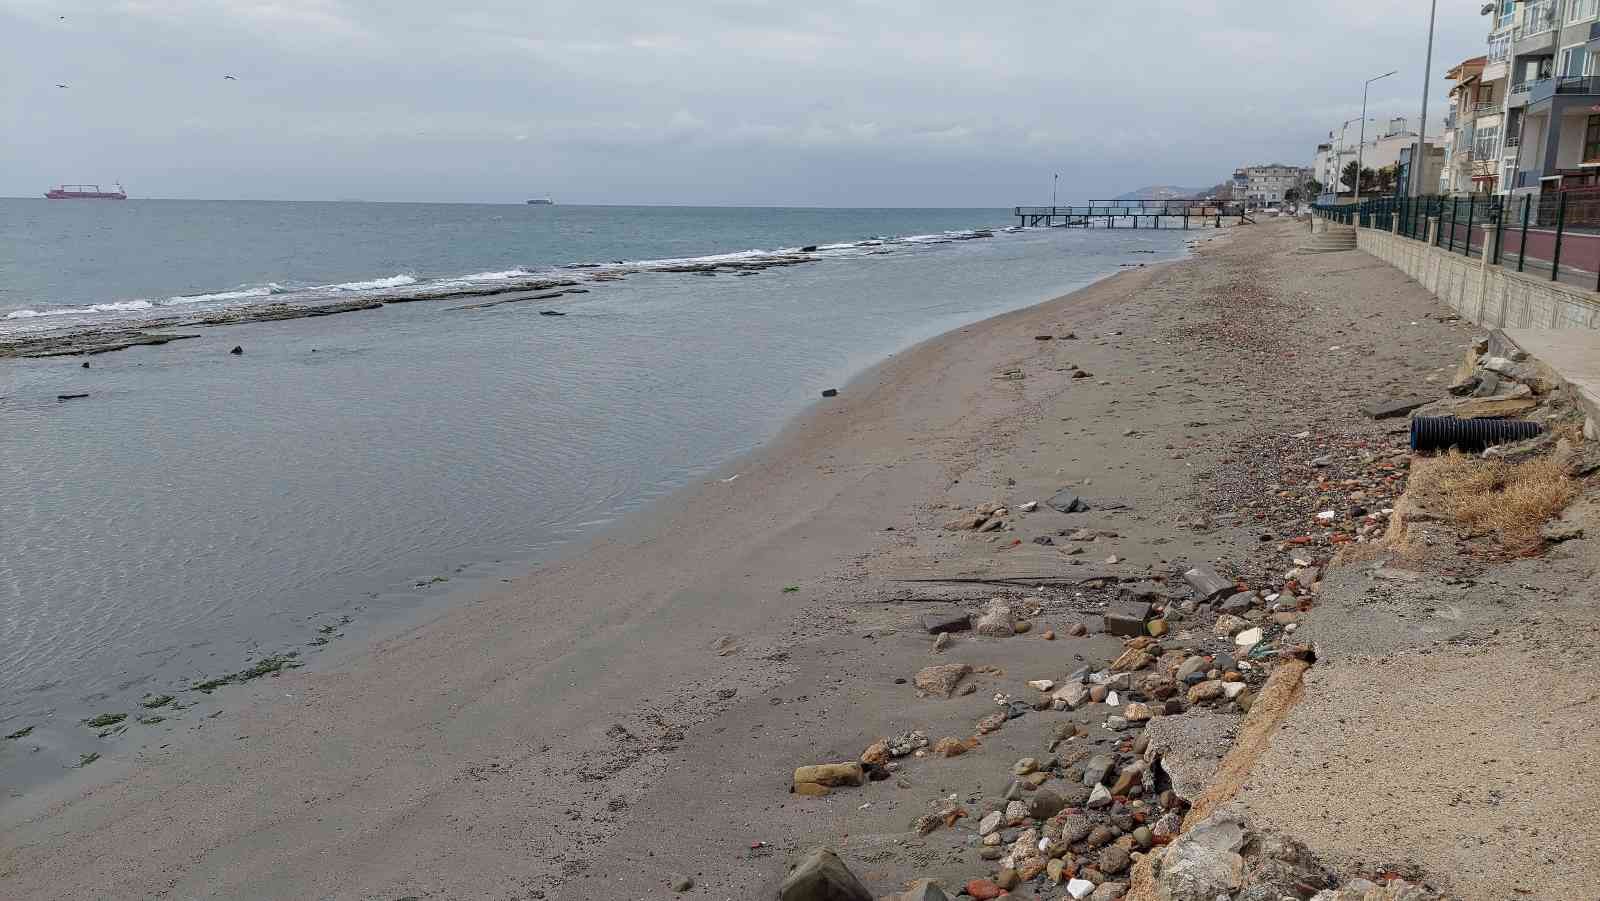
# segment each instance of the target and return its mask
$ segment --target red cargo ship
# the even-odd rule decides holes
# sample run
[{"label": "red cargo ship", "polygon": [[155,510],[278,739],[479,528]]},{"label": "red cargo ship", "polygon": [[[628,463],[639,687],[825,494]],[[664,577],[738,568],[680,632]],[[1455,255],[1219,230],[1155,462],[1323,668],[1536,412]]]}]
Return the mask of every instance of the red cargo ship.
[{"label": "red cargo ship", "polygon": [[44,196],[49,199],[103,199],[126,200],[128,196],[120,184],[115,186],[117,190],[113,191],[102,191],[99,185],[67,185],[63,184],[47,192]]}]

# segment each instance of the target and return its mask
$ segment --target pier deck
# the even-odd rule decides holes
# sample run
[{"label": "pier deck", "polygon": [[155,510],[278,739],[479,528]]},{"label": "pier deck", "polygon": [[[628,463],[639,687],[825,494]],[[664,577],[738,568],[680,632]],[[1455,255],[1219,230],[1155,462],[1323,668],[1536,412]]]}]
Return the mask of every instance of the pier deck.
[{"label": "pier deck", "polygon": [[1207,200],[1091,200],[1083,204],[1056,206],[1016,206],[1013,211],[1023,226],[1102,228],[1162,228],[1221,227],[1231,219],[1234,225],[1253,224],[1242,202]]}]

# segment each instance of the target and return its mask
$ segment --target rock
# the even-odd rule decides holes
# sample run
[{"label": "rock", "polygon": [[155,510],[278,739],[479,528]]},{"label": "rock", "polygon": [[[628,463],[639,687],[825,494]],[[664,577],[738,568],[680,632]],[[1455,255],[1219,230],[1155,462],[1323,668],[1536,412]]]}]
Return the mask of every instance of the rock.
[{"label": "rock", "polygon": [[1200,683],[1190,688],[1187,696],[1189,703],[1194,704],[1216,700],[1224,696],[1224,684],[1219,680],[1209,680]]},{"label": "rock", "polygon": [[975,630],[978,634],[993,637],[1009,637],[1015,634],[1014,616],[1012,607],[1002,599],[998,598],[992,600],[975,624]]},{"label": "rock", "polygon": [[1008,892],[1013,889],[1020,883],[1021,879],[1016,870],[1011,868],[1005,868],[996,873],[995,884]]},{"label": "rock", "polygon": [[939,740],[933,747],[933,753],[937,756],[947,758],[958,756],[968,751],[975,745],[950,737],[946,737]]},{"label": "rock", "polygon": [[1192,655],[1184,660],[1179,666],[1175,673],[1175,678],[1179,681],[1185,681],[1192,675],[1205,672],[1209,668],[1211,661],[1201,655]]},{"label": "rock", "polygon": [[1084,624],[1080,622],[1074,624],[1067,628],[1066,633],[1071,637],[1085,637],[1088,633],[1088,627]]},{"label": "rock", "polygon": [[998,517],[992,517],[978,527],[976,531],[983,532],[992,532],[1000,530],[1004,528],[1005,524],[1004,520]]},{"label": "rock", "polygon": [[1039,767],[1039,763],[1037,759],[1032,757],[1024,757],[1015,762],[1012,768],[1013,774],[1019,776],[1027,775],[1036,771]]},{"label": "rock", "polygon": [[1093,378],[1092,374],[1085,370],[1080,369],[1074,370],[1071,376],[1072,379],[1078,379]]},{"label": "rock", "polygon": [[1219,635],[1233,636],[1249,628],[1251,624],[1242,618],[1228,614],[1222,614],[1216,621],[1213,628],[1214,634]]},{"label": "rock", "polygon": [[1142,850],[1149,850],[1153,844],[1153,835],[1150,828],[1143,826],[1139,826],[1132,832],[1132,836],[1137,846]]},{"label": "rock", "polygon": [[1401,399],[1383,399],[1371,401],[1360,408],[1360,412],[1372,419],[1378,420],[1403,416],[1430,402],[1431,398],[1421,397],[1408,397]]},{"label": "rock", "polygon": [[1003,825],[1004,817],[1004,812],[996,810],[991,812],[983,817],[980,821],[978,827],[978,834],[981,836],[986,836],[996,831]]},{"label": "rock", "polygon": [[962,613],[936,613],[926,614],[921,617],[921,621],[924,628],[929,634],[937,634],[949,632],[964,631],[971,628],[971,621],[968,614]]},{"label": "rock", "polygon": [[1041,639],[1047,641],[1054,641],[1056,637],[1054,630],[1045,630],[1040,636]]},{"label": "rock", "polygon": [[1245,834],[1242,824],[1217,813],[1183,834],[1166,849],[1156,884],[1159,897],[1166,901],[1213,901],[1220,895],[1230,897],[1243,884],[1244,860],[1237,852],[1244,844]]},{"label": "rock", "polygon": [[950,697],[961,680],[972,672],[971,666],[963,663],[928,666],[919,671],[914,678],[914,683],[917,689],[930,695]]},{"label": "rock", "polygon": [[990,901],[1006,893],[994,882],[987,879],[975,879],[968,882],[964,888],[965,894],[978,901]]},{"label": "rock", "polygon": [[1124,849],[1117,845],[1110,845],[1102,850],[1099,859],[1099,868],[1103,874],[1116,875],[1125,871],[1131,863],[1131,855]]},{"label": "rock", "polygon": [[881,739],[871,744],[862,754],[860,760],[863,765],[870,766],[885,766],[890,762],[891,756],[888,739]]},{"label": "rock", "polygon": [[1031,680],[1026,684],[1034,690],[1044,692],[1050,691],[1054,686],[1054,681],[1047,679],[1040,679],[1038,680]]},{"label": "rock", "polygon": [[1037,820],[1047,820],[1053,817],[1067,806],[1067,800],[1052,790],[1041,788],[1033,794],[1028,803],[1030,816]]},{"label": "rock", "polygon": [[1052,696],[1053,701],[1061,702],[1066,710],[1074,710],[1084,705],[1090,698],[1090,687],[1077,683],[1072,683],[1064,686],[1056,691]]},{"label": "rock", "polygon": [[822,397],[826,398],[830,398],[838,396],[838,390],[830,388],[831,389],[824,389],[821,393]]},{"label": "rock", "polygon": [[1228,596],[1221,601],[1218,606],[1218,612],[1235,615],[1244,615],[1260,600],[1254,591],[1242,591]]},{"label": "rock", "polygon": [[1165,619],[1158,618],[1150,620],[1145,626],[1149,635],[1156,638],[1160,638],[1167,634],[1168,630],[1168,625]]},{"label": "rock", "polygon": [[242,346],[235,345],[229,352],[232,355],[242,355],[243,353]]},{"label": "rock", "polygon": [[1054,858],[1049,860],[1046,866],[1046,875],[1052,884],[1059,884],[1065,877],[1066,862],[1059,858]]},{"label": "rock", "polygon": [[1259,627],[1248,629],[1237,634],[1234,638],[1235,644],[1246,651],[1253,647],[1261,641],[1263,637],[1263,630]]},{"label": "rock", "polygon": [[1469,396],[1481,383],[1482,379],[1476,375],[1467,375],[1451,383],[1446,390],[1454,396]]},{"label": "rock", "polygon": [[676,893],[681,893],[689,891],[694,885],[694,880],[688,876],[679,876],[672,881],[670,886],[672,891]]},{"label": "rock", "polygon": [[1584,537],[1584,528],[1581,524],[1563,519],[1557,519],[1547,523],[1541,528],[1540,535],[1544,540],[1554,543],[1559,543]]},{"label": "rock", "polygon": [[1155,717],[1145,725],[1144,734],[1149,740],[1143,757],[1148,762],[1160,761],[1161,769],[1167,774],[1174,797],[1191,802],[1197,799],[1214,777],[1224,755],[1234,742],[1234,733],[1238,722],[1236,717],[1198,708],[1183,716]]},{"label": "rock", "polygon": [[1163,700],[1175,696],[1178,691],[1177,682],[1159,673],[1152,673],[1141,677],[1137,684],[1137,688],[1143,695],[1156,700]]},{"label": "rock", "polygon": [[1111,670],[1119,672],[1132,672],[1146,668],[1156,661],[1151,654],[1137,648],[1130,647],[1117,657],[1109,666]]},{"label": "rock", "polygon": [[795,771],[793,780],[797,788],[803,784],[812,784],[830,787],[843,785],[860,786],[865,782],[864,770],[859,762],[824,764],[798,767]]},{"label": "rock", "polygon": [[1223,696],[1230,700],[1238,699],[1249,687],[1243,682],[1225,682],[1222,686]]},{"label": "rock", "polygon": [[1115,782],[1110,789],[1112,795],[1125,797],[1134,786],[1142,784],[1142,778],[1147,767],[1146,763],[1142,760],[1137,760],[1124,768],[1119,774]]},{"label": "rock", "polygon": [[819,848],[814,850],[795,867],[782,882],[778,894],[780,901],[874,901],[874,897],[831,849]]},{"label": "rock", "polygon": [[832,794],[832,789],[827,786],[813,783],[796,783],[793,787],[794,793],[801,796],[818,797],[826,796]]},{"label": "rock", "polygon": [[1025,633],[1031,630],[1031,622],[1026,620],[1021,620],[1014,623],[1013,627],[1014,633],[1019,634]]},{"label": "rock", "polygon": [[1106,633],[1128,637],[1137,637],[1146,635],[1146,624],[1151,618],[1152,609],[1150,603],[1121,601],[1114,604],[1108,609],[1104,617]]},{"label": "rock", "polygon": [[939,883],[931,879],[920,879],[913,883],[907,891],[896,896],[897,901],[950,901]]},{"label": "rock", "polygon": [[1098,886],[1090,896],[1089,901],[1117,901],[1124,896],[1128,887],[1126,883],[1108,882]]},{"label": "rock", "polygon": [[1032,543],[1044,546],[1050,546],[1054,544],[1054,539],[1050,536],[1037,536],[1032,539]]},{"label": "rock", "polygon": [[1027,513],[1034,512],[1038,506],[1038,501],[1029,501],[1022,504],[1018,505],[1017,509],[1022,512]]},{"label": "rock", "polygon": [[999,730],[1010,717],[1007,712],[1000,712],[981,718],[975,726],[978,733],[986,735]]},{"label": "rock", "polygon": [[1004,824],[1008,826],[1021,826],[1029,820],[1029,805],[1021,801],[1009,801],[1006,806],[1004,813]]},{"label": "rock", "polygon": [[1092,789],[1090,796],[1085,806],[1090,809],[1103,809],[1111,806],[1113,800],[1110,791],[1103,785],[1096,784]]},{"label": "rock", "polygon": [[1183,574],[1184,579],[1196,593],[1201,601],[1208,601],[1220,596],[1225,592],[1232,592],[1237,589],[1234,583],[1221,577],[1211,567],[1202,565],[1190,569]]},{"label": "rock", "polygon": [[1084,785],[1091,786],[1099,785],[1105,782],[1115,766],[1115,760],[1112,756],[1105,754],[1096,754],[1089,758],[1085,765],[1082,781]]},{"label": "rock", "polygon": [[1046,505],[1062,513],[1076,513],[1089,511],[1090,507],[1076,492],[1069,489],[1062,489],[1046,501]]},{"label": "rock", "polygon": [[947,632],[943,632],[938,634],[933,645],[933,652],[942,652],[949,648],[954,642],[953,633]]},{"label": "rock", "polygon": [[1129,723],[1140,723],[1150,719],[1154,715],[1148,705],[1136,702],[1130,702],[1124,707],[1122,715]]},{"label": "rock", "polygon": [[944,523],[943,529],[950,531],[966,531],[975,530],[982,526],[988,519],[987,514],[973,514],[969,515],[965,514]]},{"label": "rock", "polygon": [[1066,885],[1066,889],[1071,898],[1080,900],[1089,896],[1095,889],[1095,884],[1087,880],[1076,878],[1071,878]]}]

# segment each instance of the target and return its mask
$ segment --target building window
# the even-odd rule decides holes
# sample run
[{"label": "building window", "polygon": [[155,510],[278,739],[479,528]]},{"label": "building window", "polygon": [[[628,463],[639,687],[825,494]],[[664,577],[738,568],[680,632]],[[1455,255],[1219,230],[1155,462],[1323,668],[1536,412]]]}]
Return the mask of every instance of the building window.
[{"label": "building window", "polygon": [[1600,13],[1600,0],[1569,0],[1569,4],[1567,20],[1568,24],[1576,24],[1593,19]]},{"label": "building window", "polygon": [[1563,49],[1561,54],[1560,75],[1564,77],[1582,76],[1588,74],[1588,55],[1585,45],[1580,44]]},{"label": "building window", "polygon": [[1587,120],[1587,125],[1585,134],[1582,163],[1600,163],[1600,115],[1590,115]]}]

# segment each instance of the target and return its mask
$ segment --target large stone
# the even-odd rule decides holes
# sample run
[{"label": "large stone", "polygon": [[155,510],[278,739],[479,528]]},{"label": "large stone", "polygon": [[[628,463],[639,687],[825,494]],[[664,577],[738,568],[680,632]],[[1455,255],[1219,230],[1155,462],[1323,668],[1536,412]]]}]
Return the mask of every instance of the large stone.
[{"label": "large stone", "polygon": [[1105,754],[1096,754],[1090,758],[1085,765],[1083,780],[1083,784],[1091,787],[1105,782],[1114,768],[1116,762],[1112,756]]},{"label": "large stone", "polygon": [[1110,664],[1109,669],[1113,671],[1125,673],[1143,669],[1151,665],[1156,659],[1141,649],[1129,647]]},{"label": "large stone", "polygon": [[1124,849],[1117,845],[1110,845],[1102,850],[1099,859],[1099,870],[1108,875],[1116,875],[1125,871],[1131,863],[1131,855]]},{"label": "large stone", "polygon": [[1223,613],[1235,615],[1242,615],[1248,612],[1258,601],[1258,595],[1253,591],[1241,591],[1225,597],[1218,606],[1218,610]]},{"label": "large stone", "polygon": [[1203,565],[1188,569],[1182,576],[1196,593],[1201,601],[1208,601],[1225,593],[1230,593],[1236,590],[1235,583],[1223,578],[1211,567]]},{"label": "large stone", "polygon": [[1059,701],[1067,710],[1074,710],[1082,706],[1090,699],[1090,688],[1080,683],[1071,683],[1060,688],[1051,696],[1053,701]]},{"label": "large stone", "polygon": [[1046,820],[1054,816],[1067,806],[1067,801],[1051,789],[1043,788],[1034,793],[1028,803],[1030,816],[1037,820]]},{"label": "large stone", "polygon": [[919,690],[931,695],[949,697],[963,678],[973,672],[969,664],[946,664],[926,667],[918,672],[914,678],[914,684]]},{"label": "large stone", "polygon": [[1215,775],[1223,756],[1233,744],[1234,732],[1238,722],[1237,717],[1197,710],[1182,716],[1157,717],[1146,723],[1144,735],[1148,740],[1144,756],[1147,762],[1160,761],[1162,771],[1166,773],[1176,796],[1191,802],[1197,799]]},{"label": "large stone", "polygon": [[1070,489],[1062,489],[1046,501],[1047,505],[1061,513],[1073,513],[1084,512],[1090,509],[1088,504],[1084,501],[1078,493]]},{"label": "large stone", "polygon": [[1217,618],[1213,628],[1214,635],[1225,635],[1230,637],[1250,628],[1250,623],[1242,618],[1228,614],[1223,614]]},{"label": "large stone", "polygon": [[913,883],[909,890],[895,897],[900,901],[949,901],[948,896],[939,883],[931,879],[920,879]]},{"label": "large stone", "polygon": [[1146,625],[1151,617],[1152,609],[1150,603],[1129,601],[1124,601],[1113,604],[1104,615],[1105,631],[1110,634],[1128,637],[1146,636]]},{"label": "large stone", "polygon": [[798,786],[802,784],[812,784],[830,787],[843,785],[860,786],[865,780],[863,767],[858,761],[848,763],[824,764],[798,767],[794,773],[794,783]]},{"label": "large stone", "polygon": [[874,901],[874,897],[831,849],[819,848],[809,853],[784,879],[778,892],[780,901]]},{"label": "large stone", "polygon": [[997,598],[992,600],[981,616],[977,620],[974,627],[978,634],[991,637],[1009,637],[1015,634],[1015,618],[1013,608],[1002,599]]},{"label": "large stone", "polygon": [[1423,397],[1407,397],[1400,399],[1387,398],[1371,401],[1360,408],[1362,413],[1372,419],[1377,420],[1402,416],[1430,402],[1433,398]]},{"label": "large stone", "polygon": [[971,621],[969,615],[963,612],[956,613],[949,612],[945,613],[932,613],[923,615],[921,619],[923,626],[928,633],[935,634],[950,632],[964,631],[971,628]]},{"label": "large stone", "polygon": [[1244,860],[1237,852],[1244,845],[1246,834],[1241,823],[1222,814],[1216,814],[1184,833],[1168,847],[1162,859],[1157,884],[1157,896],[1163,901],[1214,901],[1220,895],[1229,897],[1243,885]]},{"label": "large stone", "polygon": [[1089,901],[1116,901],[1124,896],[1128,887],[1126,883],[1112,882],[1099,884],[1090,896]]}]

